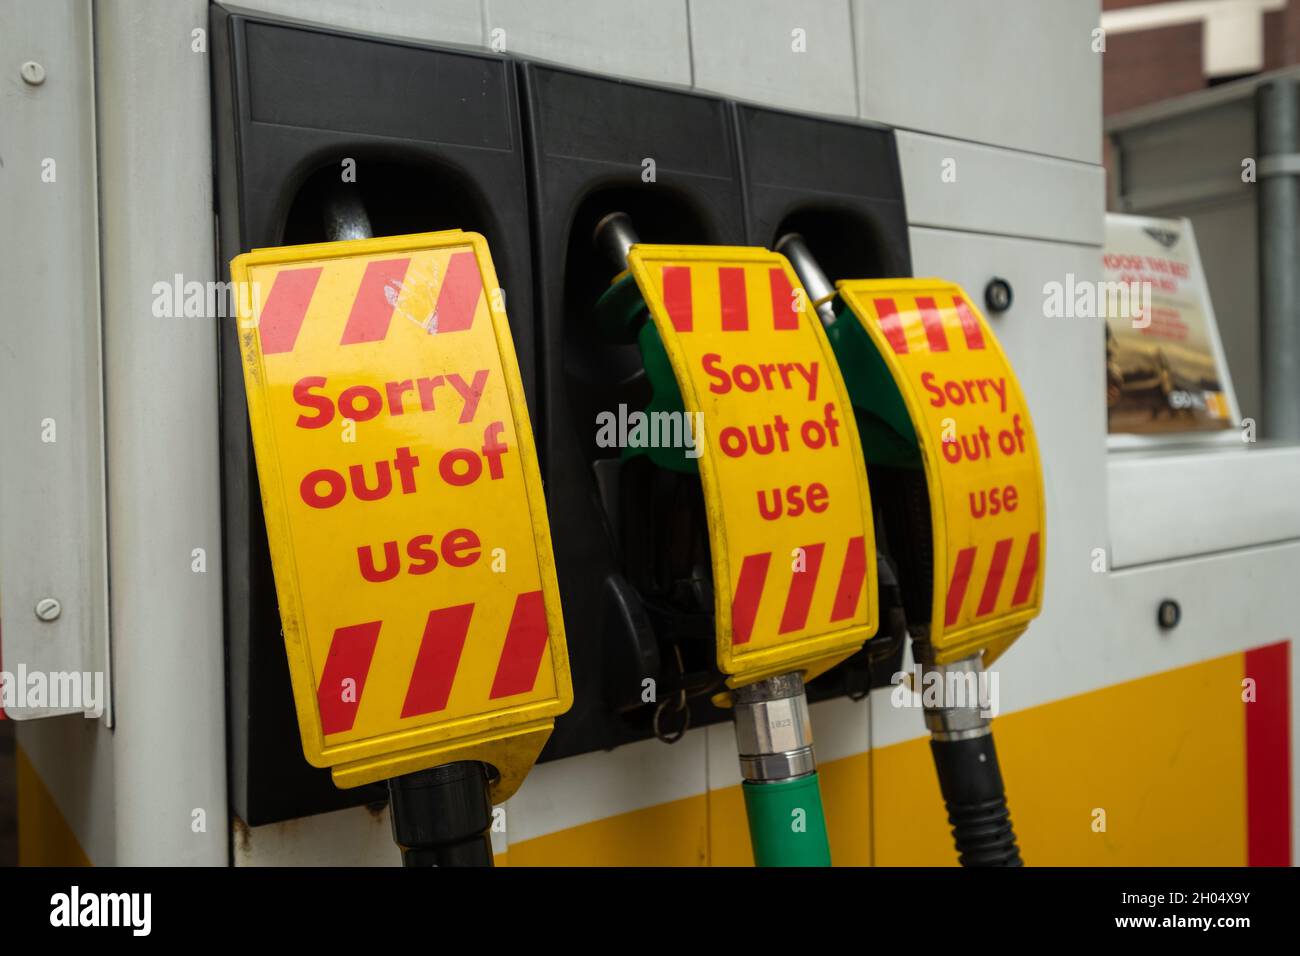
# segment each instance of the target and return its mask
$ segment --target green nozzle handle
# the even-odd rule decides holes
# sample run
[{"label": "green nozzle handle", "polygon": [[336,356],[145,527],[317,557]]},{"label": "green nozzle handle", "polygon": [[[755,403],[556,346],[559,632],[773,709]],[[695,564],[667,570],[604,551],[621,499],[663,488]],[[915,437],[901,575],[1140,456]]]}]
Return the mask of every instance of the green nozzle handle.
[{"label": "green nozzle handle", "polygon": [[832,865],[817,772],[790,780],[764,783],[746,782],[742,783],[755,862],[759,867],[818,867]]}]

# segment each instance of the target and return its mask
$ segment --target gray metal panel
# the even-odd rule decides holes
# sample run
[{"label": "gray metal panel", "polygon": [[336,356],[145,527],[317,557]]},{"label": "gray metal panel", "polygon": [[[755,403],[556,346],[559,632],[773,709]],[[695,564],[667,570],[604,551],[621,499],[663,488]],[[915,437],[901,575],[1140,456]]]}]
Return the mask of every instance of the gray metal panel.
[{"label": "gray metal panel", "polygon": [[974,3],[951,0],[853,0],[853,14],[861,117],[894,126],[1093,163],[1101,161],[1101,53],[1093,52],[1092,30],[1099,28],[1099,0],[980,0]]},{"label": "gray metal panel", "polygon": [[533,0],[484,0],[485,43],[492,45],[495,30],[505,31],[496,38],[504,42],[503,52],[618,77],[685,86],[691,83],[690,44],[686,0],[658,0],[652,4],[636,0],[549,0],[544,4]]},{"label": "gray metal panel", "polygon": [[857,97],[849,0],[693,0],[690,6],[691,48],[696,88],[749,101],[812,113],[857,117]]},{"label": "gray metal panel", "polygon": [[236,0],[226,6],[243,11],[258,12],[371,34],[393,36],[408,40],[440,41],[468,45],[479,45],[486,42],[482,27],[483,13],[481,0],[384,0],[380,3],[351,0]]},{"label": "gray metal panel", "polygon": [[909,224],[913,225],[1039,239],[1099,245],[1104,241],[1104,170],[1097,166],[899,130],[896,134]]},{"label": "gray metal panel", "polygon": [[1105,121],[1105,132],[1110,135],[1120,134],[1130,129],[1141,128],[1185,114],[1196,114],[1217,106],[1241,99],[1252,100],[1259,85],[1278,78],[1290,78],[1300,80],[1300,66],[1264,73],[1248,78],[1150,104],[1110,116]]},{"label": "gray metal panel", "polygon": [[[204,24],[208,6],[201,0],[138,0],[129,4],[107,3],[96,6],[95,35],[102,253],[111,615],[116,698],[113,755],[117,865],[210,865],[227,863],[223,615],[218,440],[217,332],[215,315],[160,317],[154,312],[155,283],[171,284],[175,275],[203,284],[216,279],[207,54],[192,51],[191,32]],[[193,554],[200,547],[206,554],[201,572]]]},{"label": "gray metal panel", "polygon": [[1250,198],[1254,184],[1242,182],[1243,160],[1254,155],[1255,131],[1253,100],[1240,98],[1212,104],[1202,111],[1180,113],[1137,127],[1130,127],[1111,133],[1120,155],[1119,211],[1165,216],[1156,210],[1178,210],[1175,215],[1184,215],[1192,207],[1206,202]]},{"label": "gray metal panel", "polygon": [[1109,456],[1108,477],[1111,504],[1110,529],[1113,568],[1122,568],[1300,538],[1300,499],[1294,492],[1300,485],[1300,448],[1293,446],[1254,447],[1241,443],[1234,452],[1224,449],[1205,451],[1183,449],[1154,454],[1121,453]]},{"label": "gray metal panel", "polygon": [[[0,429],[0,624],[3,665],[7,672],[99,672],[107,695],[107,588],[105,562],[104,478],[95,156],[90,3],[22,0],[6,5],[4,29],[0,29],[0,108],[6,132],[0,148],[0,205],[5,211],[0,237],[0,288],[5,289],[3,335],[0,339]],[[9,706],[8,716],[24,719],[78,711],[82,709]],[[62,611],[54,621],[38,621],[34,606],[47,597],[59,601]],[[24,60],[39,64],[44,81],[34,86],[19,75]]]}]

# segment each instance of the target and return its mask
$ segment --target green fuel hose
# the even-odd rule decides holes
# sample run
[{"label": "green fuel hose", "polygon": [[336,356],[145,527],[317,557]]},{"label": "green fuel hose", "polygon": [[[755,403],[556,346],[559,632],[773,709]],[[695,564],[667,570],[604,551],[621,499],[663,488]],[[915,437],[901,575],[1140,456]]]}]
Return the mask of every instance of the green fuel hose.
[{"label": "green fuel hose", "polygon": [[755,863],[760,867],[824,867],[832,864],[817,772],[794,779],[761,783],[747,781],[742,784]]}]

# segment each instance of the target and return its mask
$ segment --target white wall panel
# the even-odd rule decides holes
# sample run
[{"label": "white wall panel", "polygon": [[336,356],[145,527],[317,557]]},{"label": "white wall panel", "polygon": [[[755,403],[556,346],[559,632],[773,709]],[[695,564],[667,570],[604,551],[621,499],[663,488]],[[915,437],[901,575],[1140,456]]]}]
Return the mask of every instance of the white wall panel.
[{"label": "white wall panel", "polygon": [[1093,163],[1101,159],[1101,53],[1093,51],[1093,31],[1099,27],[1099,0],[852,0],[861,117],[909,129]]},{"label": "white wall panel", "polygon": [[700,90],[767,105],[805,112],[857,117],[857,97],[849,0],[690,0],[691,46],[695,85]]}]

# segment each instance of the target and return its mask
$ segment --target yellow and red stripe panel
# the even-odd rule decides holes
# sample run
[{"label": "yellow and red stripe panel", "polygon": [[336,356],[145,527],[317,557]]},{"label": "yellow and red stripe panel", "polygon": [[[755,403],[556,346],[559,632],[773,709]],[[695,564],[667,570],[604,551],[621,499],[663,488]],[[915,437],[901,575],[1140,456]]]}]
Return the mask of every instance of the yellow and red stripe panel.
[{"label": "yellow and red stripe panel", "polygon": [[[997,717],[998,754],[1015,810],[1015,828],[1028,866],[1283,866],[1293,864],[1290,641],[1286,640],[1172,669]],[[934,785],[933,761],[925,738],[879,748],[872,753],[875,863],[882,866],[955,865],[942,801]],[[910,822],[906,830],[892,825],[903,816]]]},{"label": "yellow and red stripe panel", "polygon": [[838,284],[839,293],[879,350],[913,422],[926,472],[934,542],[933,597],[929,636],[940,663],[983,651],[986,665],[1011,643],[1041,608],[1045,514],[1040,460],[1030,415],[1014,371],[984,318],[958,285],[938,279],[849,280]]},{"label": "yellow and red stripe panel", "polygon": [[[464,651],[476,605],[469,603],[429,611],[405,693],[400,697],[400,720],[445,712]],[[351,731],[355,723],[369,671],[384,621],[378,620],[337,628],[331,638],[317,695],[323,733],[328,738]],[[487,697],[490,702],[530,693],[536,684],[547,645],[547,629],[541,591],[535,590],[517,596]],[[350,678],[355,681],[355,694],[345,696],[335,692]],[[391,709],[397,705],[396,698],[384,701]],[[490,643],[490,636],[483,635],[483,643]]]},{"label": "yellow and red stripe panel", "polygon": [[[780,602],[778,634],[791,634],[807,629],[811,605],[820,583],[825,588],[835,581],[828,619],[830,623],[852,620],[861,605],[867,565],[865,538],[859,535],[849,539],[837,572],[830,580],[820,575],[826,545],[824,541],[802,546],[804,559],[802,569],[790,569],[787,582],[784,565],[778,567],[779,574],[772,570],[772,552],[744,555],[732,602],[732,644],[743,645],[750,641],[766,593],[767,600]],[[770,582],[774,585],[774,594],[767,589]]]},{"label": "yellow and red stripe panel", "polygon": [[856,426],[845,388],[823,330],[788,262],[780,255],[760,248],[638,245],[629,254],[629,265],[666,349],[687,413],[703,423],[700,469],[708,519],[714,577],[718,664],[734,686],[775,674],[800,670],[811,678],[856,650],[876,629],[874,540],[869,492]]},{"label": "yellow and red stripe panel", "polygon": [[1283,641],[1247,651],[1244,656],[1243,702],[1245,706],[1246,843],[1247,863],[1253,866],[1289,866],[1293,864],[1292,775],[1291,750],[1291,642]]},{"label": "yellow and red stripe panel", "polygon": [[506,314],[486,242],[474,233],[452,232],[263,250],[238,257],[231,265],[240,304],[240,340],[259,477],[304,752],[312,764],[331,767],[338,785],[352,786],[456,759],[482,759],[500,772],[493,797],[502,800],[517,786],[572,696],[562,620],[536,454]]},{"label": "yellow and red stripe panel", "polygon": [[[998,751],[1016,809],[1015,826],[1027,863],[1040,866],[1285,866],[1293,863],[1289,641],[1281,641],[1120,683],[998,716]],[[956,866],[956,861],[927,736],[818,762],[833,857],[837,865]],[[753,861],[739,787],[735,785],[636,810],[613,801],[628,794],[627,787],[592,787],[591,821],[510,844],[506,859],[510,865],[750,866]]]}]

